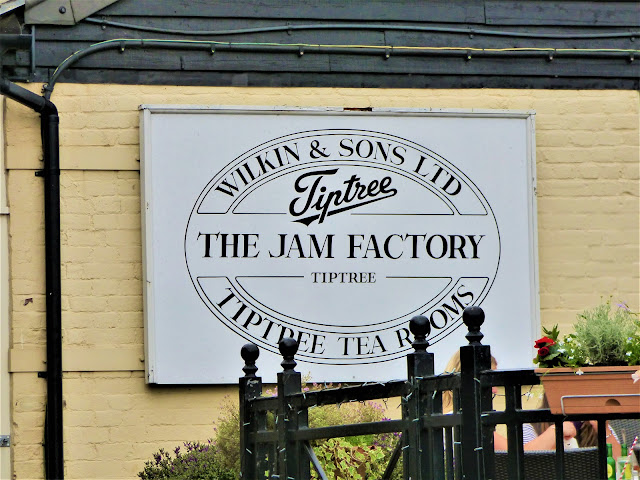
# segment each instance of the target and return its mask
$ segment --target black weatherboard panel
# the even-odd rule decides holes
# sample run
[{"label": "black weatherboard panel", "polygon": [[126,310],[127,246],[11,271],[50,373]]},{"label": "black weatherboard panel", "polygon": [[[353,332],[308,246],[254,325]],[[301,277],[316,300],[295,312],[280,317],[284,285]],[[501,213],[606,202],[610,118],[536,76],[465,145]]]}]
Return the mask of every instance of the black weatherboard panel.
[{"label": "black weatherboard panel", "polygon": [[484,23],[484,2],[473,0],[461,0],[453,1],[431,0],[427,3],[423,0],[404,1],[400,0],[326,0],[322,1],[298,0],[272,0],[241,2],[233,0],[220,1],[200,0],[174,0],[170,2],[153,0],[123,0],[105,9],[101,13],[108,15],[162,16],[251,18],[292,19],[383,21],[420,21],[467,22]]},{"label": "black weatherboard panel", "polygon": [[485,2],[486,23],[497,25],[549,25],[566,26],[573,25],[605,27],[623,26],[628,27],[637,27],[640,22],[640,17],[637,2],[605,2],[571,1],[558,2],[552,1],[514,1],[501,0]]},{"label": "black weatherboard panel", "polygon": [[[57,82],[111,82],[139,84],[290,86],[417,88],[475,88],[479,87],[540,88],[639,89],[640,69],[640,2],[608,2],[519,0],[467,1],[291,1],[268,0],[257,2],[186,0],[159,2],[155,0],[121,0],[73,26],[37,25],[33,53],[29,49],[5,51],[2,58],[3,74],[11,79],[46,82],[63,61],[99,42],[111,42],[101,52],[89,54],[59,70]],[[155,40],[154,45],[127,43],[135,40]],[[126,39],[121,45],[113,43],[115,39]]]}]

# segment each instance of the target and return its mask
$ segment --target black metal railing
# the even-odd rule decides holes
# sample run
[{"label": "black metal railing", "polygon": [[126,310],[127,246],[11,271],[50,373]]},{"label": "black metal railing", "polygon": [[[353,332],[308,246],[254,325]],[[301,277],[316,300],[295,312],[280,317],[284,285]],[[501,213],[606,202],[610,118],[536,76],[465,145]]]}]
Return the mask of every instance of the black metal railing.
[{"label": "black metal railing", "polygon": [[[463,321],[469,331],[466,337],[470,344],[460,347],[461,372],[434,375],[434,354],[427,352],[430,326],[427,317],[417,316],[410,320],[413,351],[407,355],[407,380],[373,383],[303,392],[301,374],[295,371],[295,356],[298,346],[293,338],[284,338],[279,346],[283,359],[277,381],[277,396],[263,397],[261,377],[256,376],[259,351],[257,346],[249,343],[242,348],[241,355],[245,362],[244,375],[240,380],[240,441],[242,480],[284,479],[289,480],[308,480],[313,467],[321,479],[327,478],[309,443],[314,440],[361,435],[402,432],[381,480],[388,480],[402,456],[403,479],[486,480],[500,478],[496,473],[496,457],[506,470],[506,478],[516,480],[536,478],[533,472],[525,472],[525,455],[523,445],[523,423],[550,422],[556,425],[556,451],[553,461],[554,477],[543,478],[569,479],[563,441],[563,421],[595,419],[598,423],[598,465],[579,478],[586,480],[606,479],[606,420],[617,418],[640,418],[640,414],[554,415],[548,409],[522,410],[522,386],[539,385],[540,380],[533,370],[491,370],[490,346],[480,344],[483,337],[480,328],[484,320],[484,313],[480,307],[468,307],[463,313]],[[308,410],[315,407],[387,398],[400,397],[402,415],[400,419],[325,427],[310,428],[308,424]],[[508,449],[505,468],[503,454],[494,453],[494,433],[496,425],[506,425]],[[493,411],[492,389],[495,385],[505,388],[505,410]],[[443,413],[442,394],[446,391],[452,391],[453,412]]]}]

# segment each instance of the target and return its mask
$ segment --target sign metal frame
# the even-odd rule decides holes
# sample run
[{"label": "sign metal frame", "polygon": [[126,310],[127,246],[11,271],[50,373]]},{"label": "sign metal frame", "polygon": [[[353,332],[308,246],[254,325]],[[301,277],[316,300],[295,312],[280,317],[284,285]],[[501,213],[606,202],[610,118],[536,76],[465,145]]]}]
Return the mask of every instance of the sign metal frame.
[{"label": "sign metal frame", "polygon": [[[536,185],[535,158],[535,112],[529,111],[497,110],[437,109],[373,108],[369,111],[350,110],[339,107],[314,107],[208,106],[140,105],[141,186],[142,245],[143,249],[145,361],[146,381],[150,383],[178,384],[183,383],[234,383],[237,372],[224,378],[219,376],[212,381],[201,375],[182,381],[179,372],[185,365],[178,366],[176,371],[167,376],[164,372],[159,372],[159,357],[167,353],[158,347],[159,336],[167,334],[158,329],[157,293],[154,283],[158,253],[156,249],[154,222],[154,200],[157,188],[154,182],[155,169],[167,166],[154,164],[154,133],[153,120],[163,115],[202,115],[221,114],[226,115],[307,116],[336,116],[358,118],[374,117],[380,119],[402,117],[406,122],[413,117],[420,118],[479,119],[512,119],[525,121],[524,133],[525,167],[528,178],[526,182],[527,252],[529,300],[528,315],[528,328],[524,336],[530,339],[536,338],[540,328],[537,241]],[[342,377],[338,365],[335,376],[324,371],[322,380],[353,381],[371,379],[370,373],[361,378],[350,376]],[[497,342],[492,339],[491,344],[495,347]],[[532,354],[532,345],[526,355]],[[175,142],[182,141],[176,137]],[[321,379],[314,377],[313,381]]]}]

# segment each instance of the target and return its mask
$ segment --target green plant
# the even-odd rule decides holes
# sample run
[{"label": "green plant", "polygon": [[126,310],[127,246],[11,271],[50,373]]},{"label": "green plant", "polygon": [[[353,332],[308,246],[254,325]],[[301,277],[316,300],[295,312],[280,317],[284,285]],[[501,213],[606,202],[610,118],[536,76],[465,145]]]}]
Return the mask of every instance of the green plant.
[{"label": "green plant", "polygon": [[[327,475],[329,480],[362,480],[381,477],[388,462],[400,434],[387,434],[344,437],[313,442],[314,451]],[[313,428],[384,420],[384,410],[381,405],[374,402],[353,402],[344,404],[309,408],[309,426]],[[228,400],[223,407],[223,412],[216,423],[216,438],[215,443],[217,450],[221,456],[220,461],[221,465],[234,471],[238,476],[240,469],[239,434],[239,416],[237,406]],[[400,478],[403,466],[399,463],[394,472],[394,480]],[[304,391],[325,387],[315,384],[309,387],[303,386]],[[274,419],[268,419],[269,428],[274,428]],[[319,478],[312,468],[312,479]],[[266,391],[267,395],[274,395],[276,391]]]},{"label": "green plant", "polygon": [[626,344],[625,348],[626,352],[625,354],[628,360],[628,365],[640,365],[640,335],[636,335],[628,338]]},{"label": "green plant", "polygon": [[[143,480],[227,480],[240,478],[240,450],[239,413],[238,406],[229,397],[223,402],[221,415],[215,425],[215,440],[206,444],[194,443],[185,443],[186,451],[182,452],[179,446],[174,451],[175,457],[163,449],[156,453],[153,460],[146,462],[144,470],[137,475]],[[363,480],[381,477],[390,459],[393,450],[400,436],[397,432],[384,434],[343,437],[313,442],[314,451],[327,475],[329,480]],[[313,428],[349,424],[354,424],[386,420],[384,410],[380,404],[368,401],[309,408],[309,426]],[[392,477],[393,480],[400,480],[403,466],[399,461]],[[267,427],[271,429],[275,428],[275,422],[272,416],[267,418]],[[315,384],[311,387],[303,386],[304,391],[325,387]],[[312,468],[312,479],[320,478]],[[272,396],[277,392],[267,390],[266,394]]]},{"label": "green plant", "polygon": [[[374,402],[353,402],[340,405],[328,405],[320,407],[314,407],[309,409],[309,426],[313,428],[319,427],[365,423],[384,420],[384,411],[381,405]],[[374,443],[378,435],[363,435],[359,436],[348,437],[347,442],[355,446],[366,445]]]},{"label": "green plant", "polygon": [[239,411],[238,406],[227,397],[223,402],[222,407],[222,412],[217,422],[215,422],[215,445],[220,457],[220,462],[222,466],[239,474],[240,470],[240,450]]},{"label": "green plant", "polygon": [[624,303],[618,304],[614,309],[610,300],[578,315],[578,321],[575,325],[575,334],[573,339],[579,352],[590,365],[624,365],[631,364],[628,347],[632,348],[640,342],[640,334],[638,322],[635,316]]},{"label": "green plant", "polygon": [[545,368],[564,365],[566,360],[563,354],[566,353],[558,340],[559,332],[557,325],[555,325],[550,331],[543,326],[543,330],[545,336],[537,340],[534,345],[537,350],[537,354],[533,361],[534,364],[538,364],[540,367]]},{"label": "green plant", "polygon": [[640,365],[640,324],[635,313],[631,312],[626,304],[620,303],[614,307],[609,300],[591,309],[586,310],[578,315],[578,320],[574,326],[575,333],[569,334],[560,341],[557,325],[550,330],[543,328],[545,336],[537,340],[535,344],[537,354],[533,362],[541,367],[558,367],[563,366],[574,367],[598,365]]},{"label": "green plant", "polygon": [[[323,442],[314,449],[317,457],[329,479],[352,480],[362,480],[372,478],[380,478],[384,471],[386,463],[384,461],[386,454],[383,448],[372,445],[354,445],[345,438],[332,438]],[[319,479],[317,473],[313,470],[311,479]]]},{"label": "green plant", "polygon": [[537,350],[537,354],[533,361],[534,364],[538,364],[540,368],[565,367],[578,367],[586,365],[586,359],[582,350],[575,338],[575,334],[566,335],[563,340],[559,340],[559,331],[556,324],[551,330],[542,327],[545,336],[537,340],[534,345]]},{"label": "green plant", "polygon": [[[329,480],[364,480],[372,478],[380,478],[384,472],[389,461],[393,450],[400,437],[398,433],[341,437],[314,442],[313,448]],[[355,402],[339,405],[328,405],[309,409],[309,425],[313,428],[318,427],[365,423],[387,420],[383,407],[375,402],[368,401],[364,402]],[[392,478],[401,478],[402,466],[400,462],[396,467]],[[312,479],[319,479],[317,473],[312,469]],[[320,388],[316,385],[312,388]]]},{"label": "green plant", "polygon": [[208,443],[190,442],[184,442],[184,451],[179,446],[174,449],[174,455],[162,449],[155,453],[152,460],[146,462],[143,470],[137,474],[141,480],[233,480],[238,478],[237,472],[223,467],[220,462],[220,457],[210,439]]}]

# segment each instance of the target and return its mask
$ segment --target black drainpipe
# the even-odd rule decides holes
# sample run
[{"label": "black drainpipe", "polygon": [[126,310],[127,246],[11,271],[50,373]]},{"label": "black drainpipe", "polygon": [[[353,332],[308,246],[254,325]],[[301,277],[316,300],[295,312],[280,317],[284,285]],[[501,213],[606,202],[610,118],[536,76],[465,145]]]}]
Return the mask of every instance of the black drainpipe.
[{"label": "black drainpipe", "polygon": [[61,311],[61,266],[60,243],[59,120],[57,108],[51,101],[0,77],[0,93],[28,107],[41,114],[41,131],[44,155],[44,170],[35,173],[44,178],[45,252],[46,274],[46,337],[47,345],[46,362],[47,398],[45,422],[45,441],[44,446],[46,478],[50,480],[64,480],[63,434],[62,358]]}]

